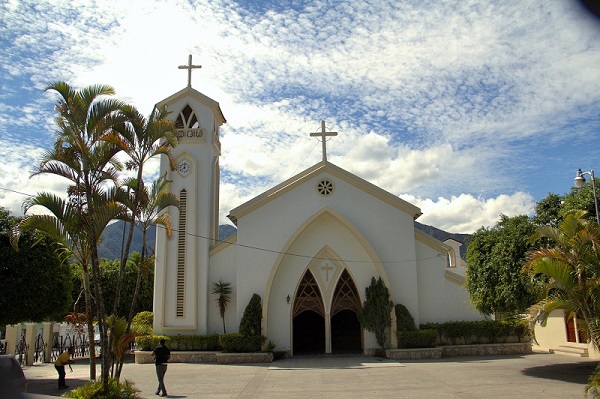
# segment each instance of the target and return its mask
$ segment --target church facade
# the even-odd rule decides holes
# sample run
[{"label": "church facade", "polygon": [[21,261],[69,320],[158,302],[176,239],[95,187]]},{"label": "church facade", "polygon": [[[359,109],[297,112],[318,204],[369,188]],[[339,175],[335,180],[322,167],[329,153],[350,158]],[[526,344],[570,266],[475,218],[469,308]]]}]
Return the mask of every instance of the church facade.
[{"label": "church facade", "polygon": [[[174,233],[169,239],[163,229],[157,229],[154,307],[154,329],[157,334],[211,334],[223,332],[223,323],[210,286],[219,281],[230,283],[233,291],[224,319],[227,332],[236,332],[245,309],[254,293],[262,298],[262,334],[276,344],[276,350],[287,351],[293,355],[304,353],[361,353],[377,346],[374,334],[361,329],[356,313],[365,300],[365,289],[374,277],[384,280],[394,303],[406,306],[417,323],[482,319],[469,302],[464,283],[465,269],[458,252],[458,242],[441,242],[416,229],[414,222],[421,214],[419,208],[327,161],[324,144],[322,161],[230,211],[229,218],[237,228],[237,233],[223,242],[218,242],[220,128],[226,121],[218,103],[193,89],[189,83],[187,88],[158,103],[169,108],[181,143],[172,151],[179,168],[172,172],[166,160],[161,161],[161,174],[166,173],[172,182],[171,191],[180,197],[180,209],[169,210]],[[395,325],[393,321],[388,344],[395,348]],[[323,124],[322,140],[327,138]]]}]

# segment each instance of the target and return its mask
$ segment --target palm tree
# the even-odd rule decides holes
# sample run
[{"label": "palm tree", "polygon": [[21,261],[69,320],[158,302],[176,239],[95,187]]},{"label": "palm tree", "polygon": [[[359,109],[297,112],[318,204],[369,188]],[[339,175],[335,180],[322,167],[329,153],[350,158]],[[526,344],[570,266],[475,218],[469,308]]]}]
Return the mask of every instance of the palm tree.
[{"label": "palm tree", "polygon": [[104,229],[111,220],[122,218],[126,211],[118,197],[123,195],[120,190],[106,188],[118,186],[118,173],[123,167],[114,157],[121,151],[121,147],[110,141],[116,128],[123,125],[126,120],[122,112],[126,104],[111,97],[114,93],[114,88],[104,85],[95,85],[76,90],[64,82],[58,82],[46,88],[60,95],[56,108],[58,114],[56,121],[58,130],[54,148],[44,158],[34,175],[49,173],[64,177],[70,181],[69,196],[76,204],[80,217],[82,234],[88,242],[90,253],[89,257],[96,301],[97,320],[101,335],[102,367],[102,385],[105,392],[108,388],[108,372],[111,361],[105,312],[100,277],[100,269],[98,253],[98,242]]},{"label": "palm tree", "polygon": [[123,248],[120,269],[120,277],[117,281],[113,314],[117,314],[120,298],[122,282],[136,223],[143,209],[142,199],[145,190],[143,178],[144,166],[149,159],[159,155],[165,155],[172,170],[176,168],[175,161],[171,153],[171,148],[177,146],[177,141],[174,135],[174,126],[172,122],[166,119],[168,115],[166,108],[155,108],[147,119],[134,106],[127,106],[122,110],[127,119],[126,123],[118,125],[114,133],[107,136],[106,140],[120,147],[130,159],[126,162],[126,169],[136,171],[136,177],[125,182],[129,193],[133,193],[127,202],[130,212],[128,220],[130,225],[126,243]]},{"label": "palm tree", "polygon": [[216,300],[220,313],[220,315],[223,321],[224,334],[226,333],[225,322],[224,317],[227,305],[231,299],[232,288],[230,283],[219,280],[219,282],[213,282],[212,287],[211,293],[218,296]]},{"label": "palm tree", "polygon": [[[147,258],[147,232],[151,225],[157,225],[164,228],[168,237],[172,237],[172,231],[169,214],[163,211],[168,207],[172,206],[179,207],[179,200],[177,196],[169,191],[171,181],[167,180],[165,174],[154,182],[151,190],[144,186],[143,195],[140,196],[140,210],[137,220],[137,224],[142,230],[142,250],[132,302],[127,320],[126,333],[130,333],[132,321],[135,315],[135,309],[142,279],[147,273],[152,264],[149,262],[152,258]],[[123,364],[122,360],[117,367],[116,379],[119,379]],[[128,183],[131,185],[138,185],[133,180]]]},{"label": "palm tree", "polygon": [[585,218],[586,211],[574,211],[567,214],[563,220],[556,228],[549,226],[540,227],[534,239],[545,237],[551,241],[551,246],[540,248],[532,253],[523,270],[535,278],[543,298],[529,310],[531,314],[537,314],[537,319],[545,323],[550,313],[555,310],[564,309],[572,315],[576,315],[582,321],[581,325],[595,348],[600,350],[600,233],[597,223]]}]

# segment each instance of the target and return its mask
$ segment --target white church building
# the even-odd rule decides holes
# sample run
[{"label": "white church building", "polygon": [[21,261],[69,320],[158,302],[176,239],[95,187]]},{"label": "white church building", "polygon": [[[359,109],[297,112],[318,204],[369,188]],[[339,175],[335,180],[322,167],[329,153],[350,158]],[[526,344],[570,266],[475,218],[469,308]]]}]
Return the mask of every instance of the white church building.
[{"label": "white church building", "polygon": [[[483,319],[470,303],[464,284],[465,269],[458,252],[459,244],[452,240],[444,243],[416,229],[414,221],[421,215],[420,209],[377,186],[327,161],[325,140],[334,133],[326,132],[324,122],[321,133],[310,134],[323,142],[323,160],[230,211],[229,218],[237,228],[237,233],[223,242],[218,241],[220,167],[220,128],[226,121],[218,103],[191,87],[191,71],[195,66],[190,63],[179,68],[188,69],[188,86],[157,104],[169,108],[177,129],[179,144],[172,152],[179,168],[172,172],[166,159],[161,160],[161,174],[166,173],[172,182],[171,189],[180,199],[180,209],[170,209],[173,234],[169,239],[163,229],[157,229],[154,301],[154,329],[156,334],[214,334],[223,332],[223,322],[210,287],[219,280],[231,284],[233,292],[225,313],[226,332],[236,332],[246,307],[255,292],[262,298],[262,334],[276,344],[276,350],[287,351],[291,354],[351,352],[361,353],[377,346],[374,334],[361,329],[356,313],[365,300],[365,289],[374,277],[384,280],[394,303],[406,306],[417,323]],[[388,346],[396,347],[394,314]]]}]

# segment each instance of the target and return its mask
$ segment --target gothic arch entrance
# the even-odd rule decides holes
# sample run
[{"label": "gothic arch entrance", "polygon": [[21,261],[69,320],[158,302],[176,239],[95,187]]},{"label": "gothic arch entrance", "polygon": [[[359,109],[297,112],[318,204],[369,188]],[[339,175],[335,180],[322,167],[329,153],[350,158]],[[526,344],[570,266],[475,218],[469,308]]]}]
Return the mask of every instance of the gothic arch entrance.
[{"label": "gothic arch entrance", "polygon": [[348,271],[344,269],[341,273],[332,296],[330,311],[330,320],[326,320],[326,315],[324,301],[317,281],[311,271],[307,270],[302,279],[294,299],[293,310],[292,338],[294,355],[321,354],[328,352],[328,343],[330,342],[331,353],[338,354],[362,353],[362,330],[356,313],[361,306],[360,297],[356,286]]},{"label": "gothic arch entrance", "polygon": [[356,313],[361,306],[360,298],[355,284],[347,270],[344,270],[338,280],[334,294],[331,309],[331,343],[332,353],[362,353],[362,330]]},{"label": "gothic arch entrance", "polygon": [[299,286],[294,300],[293,315],[293,355],[314,354],[325,354],[325,315],[323,302],[318,285],[311,271],[307,270]]}]

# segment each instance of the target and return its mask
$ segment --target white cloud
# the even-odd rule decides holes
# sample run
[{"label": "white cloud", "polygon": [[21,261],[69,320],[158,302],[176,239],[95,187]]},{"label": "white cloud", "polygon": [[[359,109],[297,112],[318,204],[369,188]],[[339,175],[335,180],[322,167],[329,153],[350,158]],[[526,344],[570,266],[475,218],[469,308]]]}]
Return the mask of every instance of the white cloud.
[{"label": "white cloud", "polygon": [[[102,82],[114,86],[119,97],[131,102],[147,114],[154,104],[186,85],[187,75],[176,67],[185,63],[190,52],[203,68],[193,72],[193,87],[219,102],[228,122],[223,128],[221,208],[228,210],[320,160],[320,143],[307,135],[319,130],[321,120],[340,134],[327,143],[329,160],[395,194],[414,198],[425,214],[418,220],[442,228],[468,229],[496,223],[499,213],[530,212],[531,204],[546,192],[562,192],[553,173],[571,175],[576,165],[598,162],[589,145],[582,152],[574,147],[598,135],[597,109],[600,104],[600,23],[582,14],[574,2],[535,2],[509,1],[498,3],[458,2],[433,5],[418,1],[321,1],[277,4],[236,2],[134,0],[126,2],[34,1],[2,2],[3,23],[0,27],[0,75],[0,143],[8,140],[11,156],[3,157],[1,181],[5,188],[30,188],[25,169],[39,162],[39,151],[51,143],[53,97],[41,91],[51,82],[64,79],[76,87]],[[0,191],[0,199],[13,210],[19,196]],[[29,153],[25,159],[13,160],[13,153]],[[156,163],[148,169],[149,175],[156,175]]]}]

